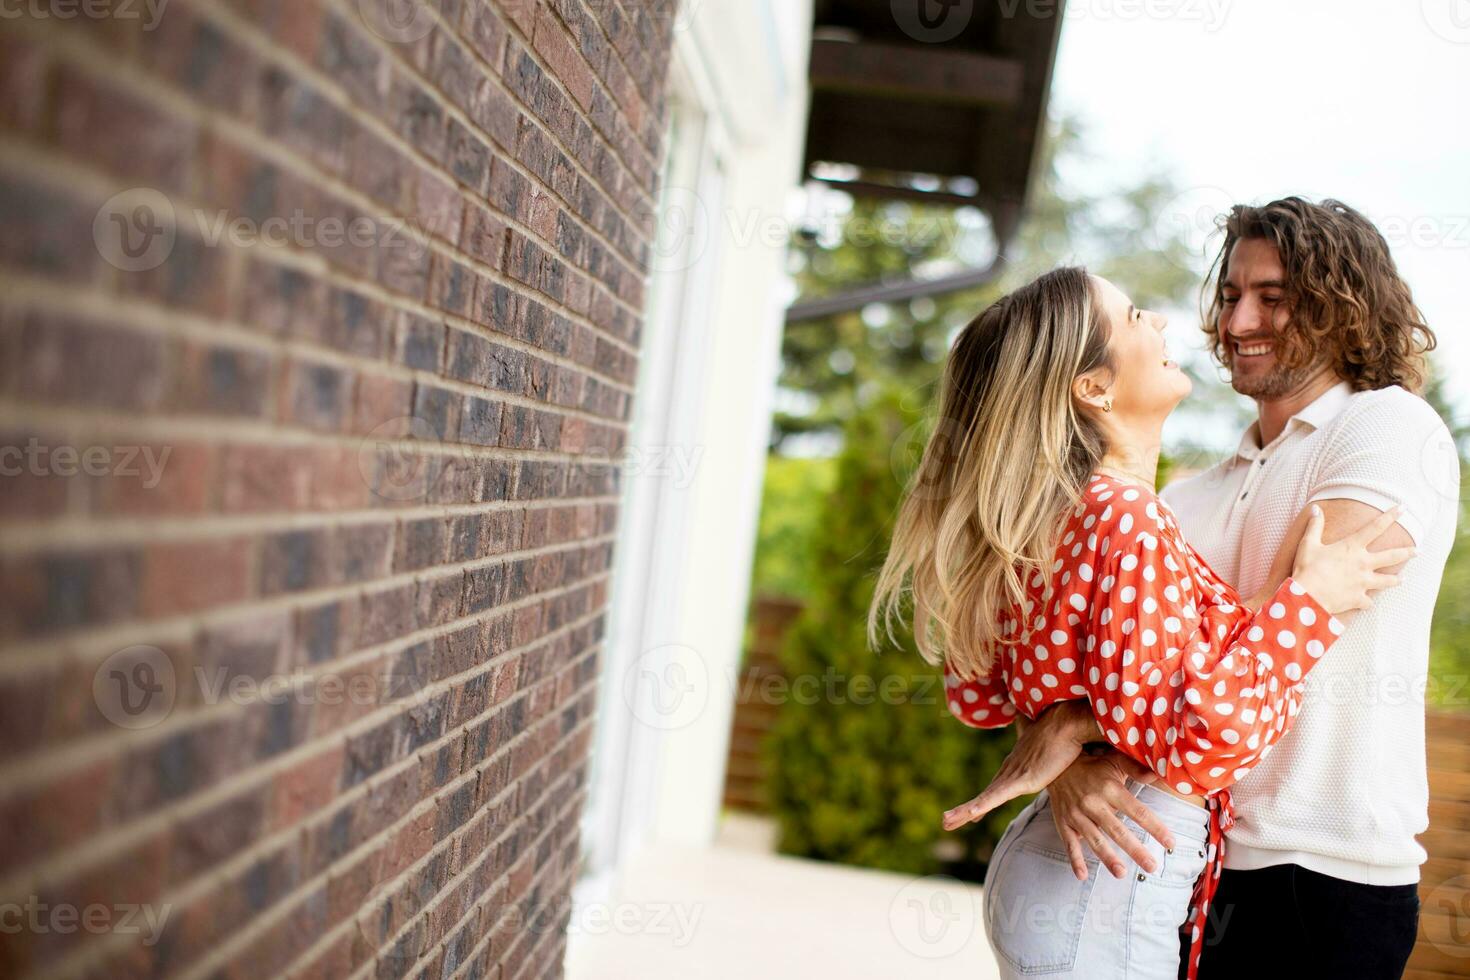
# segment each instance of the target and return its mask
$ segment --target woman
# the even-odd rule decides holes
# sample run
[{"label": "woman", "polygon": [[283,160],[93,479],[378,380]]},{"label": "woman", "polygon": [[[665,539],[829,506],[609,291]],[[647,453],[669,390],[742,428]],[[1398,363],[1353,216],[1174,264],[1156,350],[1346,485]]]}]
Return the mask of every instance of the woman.
[{"label": "woman", "polygon": [[1408,559],[1411,549],[1370,552],[1366,546],[1396,518],[1392,511],[1339,543],[1324,545],[1319,512],[1267,596],[1244,602],[1184,541],[1169,507],[1153,493],[1162,426],[1192,385],[1164,348],[1164,317],[1136,308],[1115,286],[1076,267],[1046,274],[983,311],[958,337],[945,368],[941,418],[901,508],[869,618],[870,641],[897,611],[905,590],[912,594],[914,635],[925,659],[944,666],[950,711],[973,727],[999,727],[1072,699],[1091,707],[1090,728],[1160,776],[1156,785],[1130,784],[1172,831],[1175,847],[1120,879],[1092,873],[1078,880],[1046,809],[1045,790],[1008,826],[992,857],[985,893],[985,924],[1004,976],[1177,977],[1180,925],[1191,924],[1190,978],[1196,973],[1204,922],[1231,817],[1227,788],[1265,755],[1296,714],[1303,679],[1343,630],[1336,614],[1367,606],[1369,593],[1397,581],[1379,570]]}]

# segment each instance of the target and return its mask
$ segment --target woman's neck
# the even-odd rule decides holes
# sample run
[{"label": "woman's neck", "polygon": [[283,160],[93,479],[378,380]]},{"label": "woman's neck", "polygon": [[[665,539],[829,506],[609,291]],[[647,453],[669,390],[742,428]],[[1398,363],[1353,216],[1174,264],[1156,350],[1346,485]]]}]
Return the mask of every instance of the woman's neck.
[{"label": "woman's neck", "polygon": [[1111,471],[1114,475],[1125,476],[1151,489],[1157,485],[1157,472],[1161,446],[1161,440],[1149,439],[1112,443],[1099,462],[1099,468]]}]

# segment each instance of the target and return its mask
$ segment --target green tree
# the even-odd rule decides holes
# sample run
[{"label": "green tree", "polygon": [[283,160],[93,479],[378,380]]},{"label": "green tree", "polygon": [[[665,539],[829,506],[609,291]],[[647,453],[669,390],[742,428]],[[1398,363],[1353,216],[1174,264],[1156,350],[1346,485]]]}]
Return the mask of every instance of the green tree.
[{"label": "green tree", "polygon": [[[823,532],[813,544],[812,571],[804,609],[787,635],[780,655],[792,696],[784,701],[764,747],[768,765],[767,795],[779,825],[779,849],[786,853],[912,873],[931,873],[940,866],[941,813],[977,793],[1014,742],[1013,729],[989,733],[968,728],[951,717],[945,707],[942,678],[908,643],[876,653],[866,644],[866,615],[909,464],[894,454],[921,423],[899,391],[882,389],[850,419],[836,464],[836,488],[823,509]],[[1025,801],[1017,801],[955,836],[969,856],[988,855],[988,848]]]}]

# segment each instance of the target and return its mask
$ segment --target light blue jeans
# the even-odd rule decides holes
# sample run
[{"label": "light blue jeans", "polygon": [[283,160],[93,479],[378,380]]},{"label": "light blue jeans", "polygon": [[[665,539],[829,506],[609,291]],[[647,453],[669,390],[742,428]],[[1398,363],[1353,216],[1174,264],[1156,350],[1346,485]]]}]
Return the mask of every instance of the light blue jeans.
[{"label": "light blue jeans", "polygon": [[1003,979],[1035,977],[1105,980],[1176,980],[1180,958],[1180,928],[1187,918],[1194,883],[1206,866],[1209,811],[1154,787],[1128,779],[1127,786],[1172,832],[1176,845],[1170,854],[1132,819],[1120,813],[1119,819],[1144,842],[1159,868],[1152,874],[1145,872],[1113,843],[1127,870],[1121,879],[1115,878],[1086,847],[1088,880],[1076,879],[1054,823],[1047,791],[1043,790],[1009,825],[995,848],[984,886],[984,922]]}]

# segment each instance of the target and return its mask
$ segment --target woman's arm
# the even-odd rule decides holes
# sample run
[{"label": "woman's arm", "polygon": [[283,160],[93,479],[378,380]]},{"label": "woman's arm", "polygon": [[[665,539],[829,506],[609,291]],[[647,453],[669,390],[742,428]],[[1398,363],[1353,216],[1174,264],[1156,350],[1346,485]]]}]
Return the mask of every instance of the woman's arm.
[{"label": "woman's arm", "polygon": [[964,679],[954,673],[947,661],[944,667],[944,681],[948,708],[951,714],[966,725],[976,728],[997,728],[1004,727],[1014,721],[1020,722],[1021,717],[1010,699],[999,671],[994,669],[991,675],[973,680]]},{"label": "woman's arm", "polygon": [[1151,767],[1181,793],[1211,792],[1235,782],[1259,761],[1299,709],[1302,679],[1342,631],[1342,624],[1292,578],[1287,578],[1256,614],[1237,605],[1219,604],[1197,594],[1206,586],[1189,572],[1189,558],[1166,537],[1143,534],[1116,542],[1094,594],[1085,684],[1108,740],[1129,756]]}]

